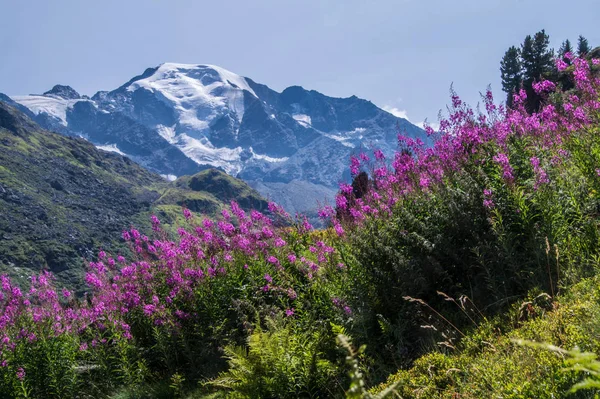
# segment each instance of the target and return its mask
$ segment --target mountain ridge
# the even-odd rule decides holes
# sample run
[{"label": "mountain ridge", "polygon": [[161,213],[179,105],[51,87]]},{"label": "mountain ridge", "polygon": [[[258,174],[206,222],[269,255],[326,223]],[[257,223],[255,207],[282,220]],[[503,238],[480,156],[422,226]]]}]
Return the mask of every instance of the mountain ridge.
[{"label": "mountain ridge", "polygon": [[[338,181],[350,179],[346,165],[350,155],[363,150],[377,147],[390,155],[397,146],[397,132],[427,141],[424,131],[405,119],[396,117],[367,100],[356,97],[336,98],[295,85],[278,92],[261,83],[214,65],[164,63],[146,70],[112,91],[99,91],[91,97],[70,98],[76,95],[61,85],[47,96],[12,96],[13,100],[29,109],[43,127],[64,134],[84,137],[96,145],[124,154],[153,171],[165,175],[181,176],[209,167],[219,168],[259,189],[278,203],[287,203],[287,211],[313,212],[317,202],[331,202]],[[298,191],[297,183],[317,185],[319,196],[309,192],[310,200],[297,201],[280,193]],[[291,187],[281,191],[281,184]],[[68,99],[58,96],[62,91]]]}]

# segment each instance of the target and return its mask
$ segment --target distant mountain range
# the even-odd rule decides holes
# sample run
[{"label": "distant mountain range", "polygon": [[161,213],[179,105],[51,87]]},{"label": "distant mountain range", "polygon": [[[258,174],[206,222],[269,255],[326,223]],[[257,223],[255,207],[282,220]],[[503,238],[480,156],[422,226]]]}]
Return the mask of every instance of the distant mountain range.
[{"label": "distant mountain range", "polygon": [[149,220],[151,214],[157,214],[166,230],[176,220],[182,218],[182,205],[198,213],[215,215],[231,200],[237,201],[243,208],[263,210],[267,207],[266,201],[245,183],[215,169],[210,169],[169,182],[121,155],[100,150],[84,139],[65,136],[43,130],[27,116],[28,110],[18,111],[19,105],[4,97],[0,105],[0,274],[7,273],[16,278],[26,278],[34,271],[49,269],[56,275],[60,283],[76,287],[83,282],[84,259],[91,259],[100,248],[116,253],[128,251],[120,238],[122,230],[134,226],[147,233],[151,232]]},{"label": "distant mountain range", "polygon": [[148,70],[112,91],[101,91],[90,97],[82,96],[69,86],[58,85],[42,95],[11,96],[41,127],[67,135],[84,137],[101,149],[125,155],[152,171],[171,179],[210,167],[215,167],[244,180],[261,193],[286,207],[289,212],[309,212],[315,209],[316,203],[332,199],[340,180],[349,178],[347,170],[349,156],[365,148],[379,148],[390,154],[397,146],[397,132],[408,136],[426,138],[422,129],[377,107],[373,103],[356,97],[334,98],[297,86],[288,87],[280,93],[264,85],[216,66],[166,63]]}]

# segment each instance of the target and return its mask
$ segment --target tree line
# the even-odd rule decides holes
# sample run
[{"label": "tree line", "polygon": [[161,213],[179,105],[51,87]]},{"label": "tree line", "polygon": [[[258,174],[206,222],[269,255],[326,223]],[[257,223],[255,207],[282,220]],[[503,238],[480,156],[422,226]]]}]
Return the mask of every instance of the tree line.
[{"label": "tree line", "polygon": [[[563,81],[555,66],[555,50],[549,47],[549,37],[543,29],[532,36],[527,35],[520,47],[512,46],[506,51],[500,63],[501,78],[503,91],[507,93],[506,105],[511,108],[513,104],[513,94],[522,88],[526,91],[527,95],[526,109],[530,112],[535,112],[540,109],[541,99],[532,88],[534,82],[544,79],[551,80],[556,83],[561,83],[562,89],[568,89],[569,82]],[[577,42],[577,48],[575,52],[569,39],[563,42],[558,51],[558,57],[569,65],[571,61],[569,54],[576,56],[587,56],[591,51],[591,46],[586,38],[580,35]]]}]

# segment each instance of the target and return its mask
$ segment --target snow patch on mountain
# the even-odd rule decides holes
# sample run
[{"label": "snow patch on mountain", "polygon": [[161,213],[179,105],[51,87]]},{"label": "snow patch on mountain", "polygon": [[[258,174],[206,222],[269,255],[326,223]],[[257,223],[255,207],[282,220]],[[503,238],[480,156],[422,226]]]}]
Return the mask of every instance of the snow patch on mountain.
[{"label": "snow patch on mountain", "polygon": [[186,134],[182,134],[178,136],[178,147],[190,158],[200,164],[210,165],[214,167],[223,169],[229,174],[234,176],[241,170],[242,166],[240,160],[241,147],[232,149],[225,147],[218,148],[212,145],[206,138],[198,139],[191,137]]},{"label": "snow patch on mountain", "polygon": [[96,145],[96,149],[97,148],[101,150],[109,152],[113,152],[119,154],[123,156],[127,156],[127,154],[126,154],[119,149],[116,144],[108,144],[104,145]]},{"label": "snow patch on mountain", "polygon": [[172,144],[176,144],[177,143],[177,139],[176,135],[175,128],[174,126],[170,127],[162,125],[158,125],[157,124],[156,129],[159,135]]},{"label": "snow patch on mountain", "polygon": [[302,126],[306,128],[310,127],[312,123],[311,118],[310,116],[303,114],[296,114],[292,115],[293,118],[294,119],[299,122]]},{"label": "snow patch on mountain", "polygon": [[343,145],[349,148],[355,148],[356,146],[350,142],[348,142],[349,138],[350,137],[340,135],[330,134],[325,134],[323,135],[329,138],[330,138],[339,142]]},{"label": "snow patch on mountain", "polygon": [[268,157],[270,156],[255,153],[252,147],[249,148],[249,149],[252,155],[252,158],[260,160],[263,160],[270,163],[276,163],[285,162],[290,158],[288,157],[280,157],[282,158]]},{"label": "snow patch on mountain", "polygon": [[30,95],[26,96],[16,96],[10,97],[16,102],[26,107],[36,115],[45,113],[59,121],[63,126],[67,126],[67,110],[73,106],[76,103],[80,101],[86,101],[88,100],[74,99],[65,99],[57,96],[49,95]]}]

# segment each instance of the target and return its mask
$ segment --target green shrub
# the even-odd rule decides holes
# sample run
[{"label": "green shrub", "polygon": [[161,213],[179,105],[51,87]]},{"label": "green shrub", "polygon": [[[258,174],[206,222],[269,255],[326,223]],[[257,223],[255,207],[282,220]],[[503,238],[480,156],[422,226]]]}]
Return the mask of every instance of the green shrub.
[{"label": "green shrub", "polygon": [[229,366],[228,370],[210,382],[211,386],[226,389],[230,392],[228,396],[235,398],[268,398],[331,397],[340,391],[336,378],[338,371],[334,362],[328,359],[327,352],[331,350],[332,333],[324,331],[307,332],[294,330],[293,323],[271,322],[267,331],[257,328],[248,338],[247,347],[237,346],[225,346],[225,352]]}]

